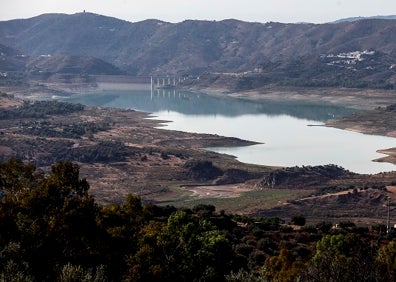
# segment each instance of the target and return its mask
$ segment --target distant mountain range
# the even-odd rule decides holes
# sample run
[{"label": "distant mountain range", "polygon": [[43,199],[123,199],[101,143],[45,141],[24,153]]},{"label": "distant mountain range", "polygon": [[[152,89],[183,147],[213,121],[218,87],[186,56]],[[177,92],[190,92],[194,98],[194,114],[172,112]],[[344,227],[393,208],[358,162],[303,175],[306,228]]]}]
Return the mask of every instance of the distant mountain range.
[{"label": "distant mountain range", "polygon": [[334,23],[348,22],[352,22],[361,20],[366,19],[379,19],[392,20],[396,20],[396,15],[389,15],[387,16],[381,16],[363,17],[353,17],[341,19],[334,21]]},{"label": "distant mountain range", "polygon": [[[350,85],[382,85],[379,87],[392,87],[396,82],[396,20],[388,19],[346,19],[337,23],[317,24],[252,23],[235,20],[213,21],[199,21],[189,20],[178,23],[170,23],[157,20],[148,20],[134,23],[91,13],[78,13],[73,15],[59,14],[46,14],[28,19],[20,19],[0,22],[0,42],[4,48],[13,48],[19,50],[21,56],[30,57],[29,63],[21,64],[33,70],[36,66],[41,71],[48,69],[58,72],[71,70],[74,64],[79,64],[81,69],[91,72],[97,67],[107,73],[117,73],[123,71],[133,75],[201,75],[205,73],[255,73],[253,81],[264,76],[260,83],[279,83],[280,76],[284,75],[293,84],[311,85],[320,84],[324,81],[328,84],[340,85],[343,74],[353,81]],[[17,66],[19,61],[7,61],[7,67]],[[0,62],[0,72],[5,67],[4,62]],[[348,55],[360,57],[349,60]],[[328,73],[334,78],[328,81]],[[99,60],[93,64],[94,58]]]}]

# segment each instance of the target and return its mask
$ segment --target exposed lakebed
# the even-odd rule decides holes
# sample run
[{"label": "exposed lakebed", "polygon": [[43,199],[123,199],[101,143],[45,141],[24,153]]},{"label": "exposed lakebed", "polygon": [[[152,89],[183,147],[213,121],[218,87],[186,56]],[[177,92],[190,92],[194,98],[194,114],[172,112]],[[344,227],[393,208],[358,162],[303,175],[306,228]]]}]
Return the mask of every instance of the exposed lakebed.
[{"label": "exposed lakebed", "polygon": [[263,144],[243,147],[219,148],[209,148],[214,151],[233,155],[243,162],[275,166],[291,166],[335,164],[357,173],[375,173],[396,170],[396,166],[388,163],[381,163],[371,161],[384,156],[375,151],[396,146],[396,139],[382,136],[369,135],[322,126],[326,120],[342,117],[351,113],[355,110],[339,106],[318,103],[274,101],[262,101],[262,102],[215,96],[176,90],[156,90],[152,92],[145,90],[107,90],[98,92],[73,96],[67,101],[97,106],[133,109],[150,112],[158,119],[172,121],[166,124],[168,129],[200,133],[209,133],[255,141]]}]

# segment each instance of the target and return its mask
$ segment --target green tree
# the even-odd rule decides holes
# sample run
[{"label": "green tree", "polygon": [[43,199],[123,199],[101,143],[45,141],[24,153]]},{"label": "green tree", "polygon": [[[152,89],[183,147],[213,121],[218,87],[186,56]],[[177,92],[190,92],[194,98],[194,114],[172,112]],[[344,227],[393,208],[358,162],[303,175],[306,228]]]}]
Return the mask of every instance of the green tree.
[{"label": "green tree", "polygon": [[9,281],[14,282],[23,282],[34,281],[34,277],[30,274],[31,270],[28,263],[24,259],[24,254],[22,249],[20,243],[14,242],[9,242],[4,248],[0,250],[0,282],[7,282]]},{"label": "green tree", "polygon": [[59,191],[61,197],[73,197],[71,196],[88,197],[88,192],[89,186],[88,182],[84,179],[81,180],[79,177],[79,166],[70,162],[65,162],[59,161],[51,167],[51,173],[47,181],[46,185],[54,187]]},{"label": "green tree", "polygon": [[373,255],[375,252],[372,247],[371,243],[360,237],[351,233],[346,235],[341,234],[335,235],[325,235],[321,240],[316,243],[316,253],[312,259],[306,273],[305,281],[310,281],[366,281],[371,278],[373,271]]},{"label": "green tree", "polygon": [[79,265],[73,265],[69,263],[64,265],[61,270],[57,281],[62,282],[104,282],[108,281],[107,276],[106,278],[104,267],[102,266],[97,267],[94,269],[88,268],[90,269],[85,269]]},{"label": "green tree", "polygon": [[305,264],[300,258],[294,257],[292,251],[283,248],[280,252],[279,256],[273,256],[266,260],[264,268],[264,273],[267,278],[271,281],[287,282],[298,281],[299,277],[305,268]]},{"label": "green tree", "polygon": [[[23,189],[31,189],[37,187],[43,179],[43,173],[39,171],[36,171],[36,167],[32,164],[25,164],[20,160],[14,158],[10,158],[4,163],[0,163],[0,193],[3,192],[3,194],[11,195],[15,195]],[[1,193],[0,196],[1,199]]]},{"label": "green tree", "polygon": [[127,272],[127,277],[131,277],[131,263],[133,263],[131,259],[138,250],[138,242],[141,230],[145,224],[143,214],[143,209],[141,200],[138,196],[128,195],[125,201],[119,205],[113,204],[101,208],[97,221],[98,227],[106,233],[106,243],[103,247],[103,251],[105,255],[107,264],[107,270],[110,276],[114,277],[117,280],[121,280],[124,273]]},{"label": "green tree", "polygon": [[152,221],[142,228],[139,233],[139,237],[138,248],[136,253],[129,255],[127,259],[128,268],[127,273],[124,279],[128,281],[166,281],[169,275],[168,260],[163,251],[163,247],[168,243],[163,240],[169,239],[163,236],[166,232],[166,224],[160,222]]},{"label": "green tree", "polygon": [[220,281],[224,280],[224,275],[230,272],[230,260],[232,260],[232,253],[231,244],[223,233],[207,220],[194,217],[185,211],[179,210],[169,217],[166,224],[160,224],[157,222],[151,222],[142,229],[140,235],[139,246],[137,252],[129,257],[128,262],[130,271],[129,274],[131,281],[148,281],[152,280],[161,281]]},{"label": "green tree", "polygon": [[99,246],[97,239],[100,233],[97,228],[96,221],[98,210],[93,198],[88,195],[89,184],[84,180],[79,180],[79,167],[69,162],[57,162],[51,169],[50,175],[46,178],[39,181],[37,187],[25,187],[3,198],[0,204],[0,226],[8,228],[0,231],[1,238],[7,241],[15,240],[19,242],[24,252],[24,258],[33,271],[33,275],[39,280],[48,280],[55,275],[56,266],[70,260],[77,262],[91,261],[97,254]]},{"label": "green tree", "polygon": [[376,269],[376,273],[377,281],[396,281],[396,241],[390,241],[389,244],[382,246],[378,251],[377,255],[375,259]]},{"label": "green tree", "polygon": [[233,272],[233,271],[225,276],[227,282],[265,282],[269,281],[264,275],[258,274],[260,275],[256,275],[252,272],[249,272],[243,269],[241,269],[237,272]]}]

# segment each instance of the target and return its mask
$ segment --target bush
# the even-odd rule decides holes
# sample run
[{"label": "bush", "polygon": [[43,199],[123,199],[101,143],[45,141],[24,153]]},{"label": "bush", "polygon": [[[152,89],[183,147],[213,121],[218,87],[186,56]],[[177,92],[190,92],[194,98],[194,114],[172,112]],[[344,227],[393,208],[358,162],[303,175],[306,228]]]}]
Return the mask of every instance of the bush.
[{"label": "bush", "polygon": [[292,222],[294,225],[303,226],[305,225],[306,221],[305,217],[301,215],[297,215],[297,216],[292,217]]},{"label": "bush", "polygon": [[235,252],[238,254],[242,255],[246,257],[250,257],[248,256],[253,252],[254,248],[252,246],[245,244],[240,244],[235,247]]}]

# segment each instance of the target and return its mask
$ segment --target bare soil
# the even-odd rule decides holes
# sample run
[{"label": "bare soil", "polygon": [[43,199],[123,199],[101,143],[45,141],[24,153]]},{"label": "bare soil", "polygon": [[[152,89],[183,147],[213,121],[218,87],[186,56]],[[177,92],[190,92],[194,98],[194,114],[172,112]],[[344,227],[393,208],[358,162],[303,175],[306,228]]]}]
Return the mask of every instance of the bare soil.
[{"label": "bare soil", "polygon": [[378,150],[378,152],[384,154],[388,156],[375,160],[377,161],[380,162],[387,162],[396,164],[396,148],[389,148],[391,149]]},{"label": "bare soil", "polygon": [[252,187],[249,185],[238,183],[240,184],[218,185],[214,185],[192,186],[183,186],[186,190],[192,193],[191,197],[202,199],[209,198],[238,198],[242,192],[252,191]]},{"label": "bare soil", "polygon": [[13,99],[5,97],[1,98],[0,109],[5,109],[11,107],[16,107],[22,105],[23,102],[21,100]]}]

